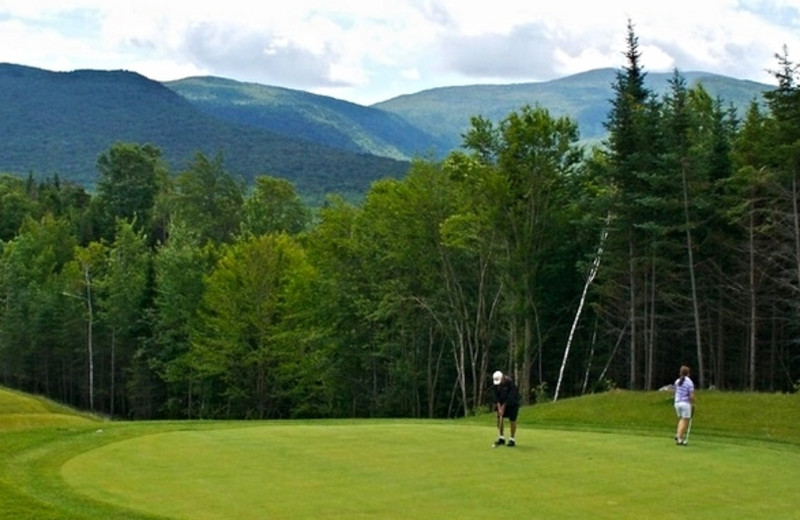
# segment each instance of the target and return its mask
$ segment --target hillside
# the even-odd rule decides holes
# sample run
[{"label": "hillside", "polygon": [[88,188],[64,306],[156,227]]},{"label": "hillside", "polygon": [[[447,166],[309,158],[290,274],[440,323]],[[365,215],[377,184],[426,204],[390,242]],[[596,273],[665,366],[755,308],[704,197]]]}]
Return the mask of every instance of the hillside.
[{"label": "hillside", "polygon": [[57,174],[86,186],[92,186],[96,179],[95,163],[98,155],[118,141],[154,144],[161,149],[172,171],[177,173],[183,169],[198,151],[212,157],[221,152],[226,169],[248,181],[257,174],[267,174],[286,178],[293,182],[302,195],[318,197],[327,192],[348,194],[363,193],[374,179],[401,175],[408,169],[405,162],[372,155],[354,153],[284,136],[261,129],[233,124],[210,116],[162,84],[134,73],[122,71],[80,71],[57,73],[18,65],[0,64],[0,134],[5,138],[0,152],[0,171],[41,176]]},{"label": "hillside", "polygon": [[240,82],[218,77],[196,77],[163,83],[169,88],[182,96],[204,112],[219,119],[245,126],[270,131],[287,137],[301,139],[352,152],[408,160],[429,149],[441,149],[443,145],[432,136],[421,131],[397,115],[329,97],[279,87]]},{"label": "hillside", "polygon": [[44,398],[0,387],[0,432],[30,429],[39,427],[58,426],[89,424],[100,420],[88,414],[79,412]]},{"label": "hillside", "polygon": [[[448,148],[456,148],[461,142],[460,135],[468,129],[470,117],[480,115],[496,122],[526,104],[537,104],[548,109],[555,117],[568,116],[577,122],[583,139],[596,140],[605,135],[604,123],[607,117],[613,95],[612,85],[617,71],[613,69],[598,69],[546,82],[503,85],[475,85],[438,88],[397,97],[372,106],[398,115],[444,142]],[[681,72],[689,86],[700,82],[712,96],[721,98],[724,104],[732,104],[742,112],[753,100],[761,101],[763,92],[775,88],[768,85],[699,72]],[[646,77],[647,86],[659,95],[667,91],[672,73],[648,73]]]},{"label": "hillside", "polygon": [[[198,151],[210,156],[222,153],[225,169],[249,182],[255,175],[266,174],[289,179],[306,199],[321,201],[325,194],[334,192],[349,197],[361,197],[375,179],[403,176],[413,157],[442,157],[460,146],[471,116],[480,115],[497,122],[525,104],[545,106],[554,116],[569,116],[577,122],[583,139],[590,141],[604,137],[615,69],[595,70],[546,82],[503,85],[479,85],[444,87],[401,96],[367,107],[301,91],[211,77],[191,78],[161,84],[129,71],[79,71],[59,73],[17,65],[0,64],[0,134],[5,138],[0,153],[0,172],[47,177],[56,174],[91,188],[96,180],[96,158],[117,141],[158,145],[172,173],[180,173]],[[682,73],[688,84],[702,83],[710,94],[742,111],[772,86],[699,72]],[[659,95],[666,91],[671,74],[647,73],[648,86]]]}]

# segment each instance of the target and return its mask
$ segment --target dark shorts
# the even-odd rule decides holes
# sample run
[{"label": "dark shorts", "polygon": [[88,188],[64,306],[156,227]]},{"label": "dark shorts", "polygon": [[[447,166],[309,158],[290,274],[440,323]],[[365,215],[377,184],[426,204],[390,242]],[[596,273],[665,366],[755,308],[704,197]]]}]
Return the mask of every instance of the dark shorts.
[{"label": "dark shorts", "polygon": [[504,415],[504,419],[505,417],[511,421],[516,421],[518,416],[519,410],[519,406],[508,407],[507,405]]}]

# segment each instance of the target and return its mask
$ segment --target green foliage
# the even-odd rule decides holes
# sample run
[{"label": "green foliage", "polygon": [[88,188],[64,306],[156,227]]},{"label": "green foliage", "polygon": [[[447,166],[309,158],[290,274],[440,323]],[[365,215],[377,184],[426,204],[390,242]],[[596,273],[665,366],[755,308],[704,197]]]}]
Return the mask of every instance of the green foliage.
[{"label": "green foliage", "polygon": [[136,231],[130,223],[118,219],[115,239],[108,250],[106,275],[97,281],[99,291],[100,315],[110,335],[107,353],[110,378],[108,392],[109,412],[112,416],[117,414],[128,416],[130,412],[127,408],[128,383],[133,356],[146,332],[143,327],[145,322],[144,308],[147,302],[149,288],[150,256],[144,235]]},{"label": "green foliage", "polygon": [[172,221],[169,231],[169,241],[157,250],[153,259],[154,281],[153,309],[150,318],[153,335],[136,353],[132,377],[135,388],[132,394],[133,417],[148,417],[165,415],[171,417],[193,417],[192,385],[193,373],[189,360],[190,334],[205,287],[204,278],[213,266],[215,255],[213,247],[202,248],[197,234],[185,224]]},{"label": "green foliage", "polygon": [[306,336],[309,346],[316,355],[308,358],[316,361],[317,374],[313,376],[319,383],[326,396],[330,412],[334,415],[373,415],[368,387],[372,374],[371,370],[379,366],[371,360],[370,340],[374,325],[364,317],[371,312],[372,302],[366,293],[370,286],[365,280],[365,264],[358,251],[359,244],[355,236],[363,210],[337,197],[332,197],[319,213],[318,222],[310,231],[304,242],[308,257],[318,274],[312,281],[299,324],[307,332]]},{"label": "green foliage", "polygon": [[[567,118],[554,118],[545,108],[526,106],[506,117],[495,130],[491,124],[481,119],[474,120],[475,127],[464,137],[467,148],[487,169],[483,171],[481,189],[469,193],[473,196],[466,211],[473,212],[485,226],[480,233],[497,244],[484,250],[496,249],[486,256],[498,272],[496,280],[500,288],[495,296],[502,306],[501,317],[510,333],[509,360],[493,361],[496,365],[519,374],[520,389],[526,401],[532,397],[532,370],[535,353],[540,353],[556,329],[542,330],[541,321],[561,312],[557,298],[550,298],[555,292],[546,290],[553,276],[566,285],[572,271],[566,272],[554,264],[572,253],[563,247],[559,237],[573,233],[568,216],[571,185],[569,181],[579,176],[582,152],[578,145],[577,125]],[[447,164],[452,169],[462,161]]]},{"label": "green foliage", "polygon": [[206,280],[206,287],[199,311],[200,318],[192,331],[190,356],[192,366],[199,375],[201,388],[199,398],[202,403],[201,417],[246,417],[261,418],[287,416],[290,412],[285,403],[286,384],[292,373],[284,365],[293,364],[303,352],[281,334],[281,324],[286,314],[292,311],[292,300],[296,284],[307,283],[311,268],[306,264],[304,251],[287,235],[263,235],[239,242],[225,249],[215,267]]},{"label": "green foliage", "polygon": [[[793,123],[797,89],[792,62],[783,57],[779,91],[765,106],[754,102],[741,124],[723,101],[675,71],[663,91],[648,87],[635,34],[629,25],[627,65],[616,76],[606,141],[587,151],[580,145],[579,122],[526,102],[506,114],[475,116],[463,134],[463,150],[438,159],[415,159],[403,176],[382,176],[377,169],[352,171],[368,188],[345,175],[338,180],[348,194],[330,195],[311,213],[302,188],[264,163],[242,175],[232,164],[241,159],[219,149],[210,157],[199,147],[174,177],[168,151],[152,141],[117,140],[95,156],[102,181],[93,195],[55,175],[49,181],[0,176],[0,382],[117,416],[141,418],[454,417],[485,409],[490,373],[499,368],[514,375],[527,399],[544,400],[552,387],[566,397],[612,388],[655,389],[670,381],[677,365],[690,364],[698,387],[793,391],[800,367],[797,355],[798,193]],[[224,85],[222,98],[268,104],[286,92],[240,91],[243,85]],[[259,147],[252,128],[236,135],[249,159],[275,150]],[[89,95],[76,84],[53,96]],[[590,89],[594,78],[571,78],[575,88]],[[46,82],[55,78],[19,69],[17,73]],[[175,102],[174,93],[155,87],[149,92]],[[184,134],[205,137],[200,118],[197,126]],[[76,83],[106,76],[77,74]],[[151,81],[138,80],[137,89],[154,87]],[[122,73],[114,81],[136,77]]]},{"label": "green foliage", "polygon": [[[64,287],[60,278],[65,265],[71,260],[75,239],[68,221],[47,215],[37,222],[29,218],[23,223],[20,234],[3,247],[2,266],[0,270],[0,293],[2,297],[2,311],[0,315],[0,355],[4,361],[0,367],[0,373],[5,383],[19,388],[27,388],[41,378],[47,380],[54,366],[41,367],[41,358],[50,359],[57,365],[63,363],[70,368],[73,356],[67,347],[69,335],[59,328],[60,322],[58,318],[68,303],[61,294]],[[55,393],[55,388],[44,386],[44,392]],[[76,381],[71,381],[65,386],[71,386]]]},{"label": "green foliage", "polygon": [[310,219],[310,215],[291,184],[284,179],[280,179],[267,176],[258,176],[255,180],[254,186],[250,194],[245,197],[242,210],[242,231],[246,234],[258,235],[263,234],[285,232],[291,234],[296,234],[306,229]]},{"label": "green foliage", "polygon": [[5,174],[0,177],[0,240],[7,241],[13,239],[16,235],[25,218],[33,213],[33,208],[30,200],[27,196],[24,181],[20,178]]},{"label": "green foliage", "polygon": [[97,186],[97,195],[112,217],[130,219],[137,217],[146,221],[150,210],[152,209],[158,188],[156,167],[161,155],[160,150],[149,145],[141,147],[136,145],[115,143],[109,150],[98,157],[97,166],[100,176]]},{"label": "green foliage", "polygon": [[180,174],[175,181],[175,188],[171,198],[172,217],[186,224],[190,224],[197,232],[201,242],[224,243],[231,241],[240,227],[242,206],[245,188],[244,183],[231,174],[224,168],[222,155],[218,155],[211,160],[199,152],[186,171]]}]

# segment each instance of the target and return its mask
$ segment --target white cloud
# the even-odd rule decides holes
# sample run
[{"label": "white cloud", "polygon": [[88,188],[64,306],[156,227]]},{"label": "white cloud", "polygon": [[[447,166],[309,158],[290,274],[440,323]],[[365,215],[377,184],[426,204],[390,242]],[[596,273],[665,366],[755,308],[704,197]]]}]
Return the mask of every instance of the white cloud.
[{"label": "white cloud", "polygon": [[702,70],[770,82],[766,69],[774,65],[773,55],[786,43],[791,55],[800,51],[800,0],[674,0],[666,4],[631,0],[534,2],[529,0],[384,0],[376,3],[359,0],[295,0],[280,4],[247,0],[176,2],[161,0],[114,1],[108,0],[0,0],[0,60],[56,70],[87,68],[135,70],[158,81],[205,74],[303,89],[366,103],[437,86],[486,82],[496,83],[545,80],[594,68],[623,66],[627,19],[633,20],[646,70]]}]

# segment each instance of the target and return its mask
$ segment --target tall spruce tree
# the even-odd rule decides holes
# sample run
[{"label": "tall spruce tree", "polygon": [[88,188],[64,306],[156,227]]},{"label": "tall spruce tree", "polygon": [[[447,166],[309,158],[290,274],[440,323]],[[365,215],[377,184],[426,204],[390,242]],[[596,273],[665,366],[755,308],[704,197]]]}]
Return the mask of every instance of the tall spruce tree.
[{"label": "tall spruce tree", "polygon": [[618,331],[627,330],[628,344],[628,384],[631,389],[641,386],[640,359],[642,347],[640,343],[646,338],[646,306],[649,300],[647,283],[652,283],[645,242],[646,233],[641,225],[651,217],[649,208],[643,204],[643,197],[649,193],[650,186],[646,175],[652,170],[657,156],[654,146],[656,127],[652,119],[656,113],[652,92],[645,85],[646,74],[642,66],[638,40],[630,19],[627,26],[626,65],[618,72],[613,86],[614,96],[606,125],[609,134],[605,143],[608,157],[608,181],[611,186],[613,225],[609,235],[609,249],[613,251],[605,280],[599,289],[605,293],[606,305],[612,305],[601,310],[613,323],[620,314],[627,316],[625,322],[614,325]]}]

